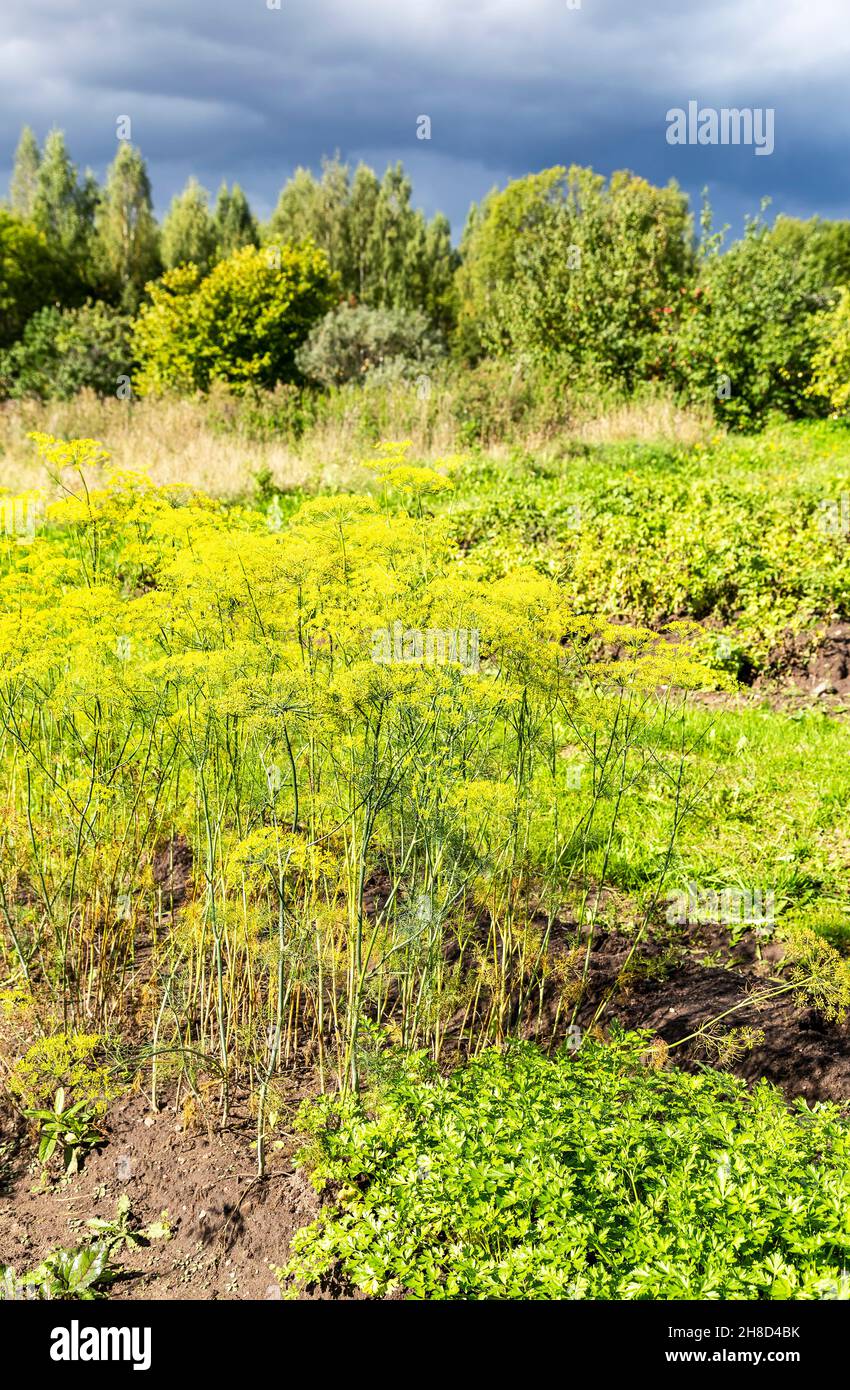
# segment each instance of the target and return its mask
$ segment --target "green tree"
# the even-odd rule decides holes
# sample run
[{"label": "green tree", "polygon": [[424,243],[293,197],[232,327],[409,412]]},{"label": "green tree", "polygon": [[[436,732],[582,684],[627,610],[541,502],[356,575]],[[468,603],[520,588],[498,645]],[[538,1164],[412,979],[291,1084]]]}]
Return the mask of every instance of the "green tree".
[{"label": "green tree", "polygon": [[258,227],[247,198],[240,185],[236,182],[229,191],[224,181],[217,195],[215,214],[216,252],[218,259],[224,259],[245,246],[259,246]]},{"label": "green tree", "polygon": [[812,381],[808,392],[815,401],[826,400],[835,414],[847,418],[850,413],[850,288],[844,287],[836,304],[819,316],[818,325],[818,343],[812,359]]},{"label": "green tree", "polygon": [[12,211],[24,219],[30,219],[34,211],[41,157],[37,140],[31,128],[26,124],[22,130],[15,156],[13,172],[10,187],[10,206]]},{"label": "green tree", "polygon": [[215,381],[228,381],[235,389],[266,388],[298,378],[295,354],[311,328],[339,297],[338,282],[323,251],[309,244],[262,249],[245,247],[217,265],[203,278],[196,266],[177,267],[150,288],[150,302],[142,305],[134,330],[134,355],[141,366],[133,383],[141,395],[169,391],[206,391]]},{"label": "green tree", "polygon": [[325,251],[332,267],[339,275],[346,293],[351,289],[351,247],[349,205],[349,167],[341,163],[338,157],[323,160],[321,178],[317,180],[310,170],[299,167],[282,191],[268,227],[268,237],[272,240],[280,239],[293,244],[309,240]]},{"label": "green tree", "polygon": [[348,224],[349,256],[343,271],[345,291],[365,303],[371,300],[372,232],[380,190],[380,182],[372,169],[361,162],[355,171],[350,187],[348,206]]},{"label": "green tree", "polygon": [[453,324],[456,316],[455,276],[460,257],[451,244],[451,230],[449,220],[441,213],[437,213],[428,224],[426,229],[423,260],[420,265],[420,290],[418,301],[435,322],[447,329]]},{"label": "green tree", "polygon": [[146,283],[157,276],[161,268],[158,229],[153,215],[150,182],[141,152],[126,142],[121,142],[116,156],[107,173],[106,183],[97,219],[98,253],[101,272],[111,294],[123,309],[133,313],[141,300]]},{"label": "green tree", "polygon": [[76,303],[83,297],[84,289],[73,262],[41,230],[0,208],[0,348],[9,346],[21,336],[30,317],[44,305],[57,302]]},{"label": "green tree", "polygon": [[412,186],[400,163],[387,169],[380,183],[372,170],[361,164],[351,180],[349,168],[337,158],[323,161],[321,178],[300,167],[282,192],[265,234],[270,242],[280,237],[295,243],[309,238],[325,251],[334,270],[338,273],[344,293],[374,307],[424,310],[440,327],[447,327],[453,310],[453,280],[457,258],[452,248],[448,221],[439,213],[430,223],[411,205]]},{"label": "green tree", "polygon": [[781,215],[776,220],[769,236],[769,241],[790,258],[798,261],[815,286],[827,293],[844,285],[850,285],[850,221],[831,221],[814,217],[806,221]]},{"label": "green tree", "polygon": [[98,197],[97,185],[92,175],[88,173],[81,182],[67,149],[63,133],[54,128],[47,136],[38,170],[32,206],[32,219],[36,227],[45,234],[49,242],[70,257],[86,276],[91,270],[94,223]]},{"label": "green tree", "polygon": [[809,389],[824,297],[811,263],[791,256],[760,218],[749,221],[744,237],[724,250],[722,233],[704,237],[698,281],[687,296],[671,340],[676,374],[692,397],[714,404],[719,417],[742,429],[762,425],[769,411],[778,410],[792,416],[811,416],[820,410]]},{"label": "green tree", "polygon": [[116,393],[122,377],[128,377],[131,363],[129,340],[131,320],[104,303],[89,301],[80,307],[61,310],[52,304],[41,308],[28,321],[21,339],[6,351],[0,353],[0,396],[19,398],[30,396],[46,399],[70,399],[83,388],[89,388],[104,396]]},{"label": "green tree", "polygon": [[175,196],[162,225],[161,240],[162,262],[168,270],[180,265],[193,263],[205,274],[216,260],[217,240],[217,227],[209,208],[209,195],[193,176],[188,182],[183,192]]},{"label": "green tree", "polygon": [[404,309],[422,308],[440,327],[449,327],[453,306],[453,282],[457,258],[451,246],[449,223],[443,215],[437,214],[429,224],[421,212],[412,206],[412,185],[400,162],[388,168],[380,184],[366,235],[367,267],[363,298],[371,304]]},{"label": "green tree", "polygon": [[561,165],[511,182],[504,190],[493,189],[481,205],[471,205],[460,243],[460,261],[456,278],[458,301],[458,333],[469,357],[481,356],[486,346],[507,348],[510,343],[509,334],[499,332],[495,323],[494,303],[497,292],[501,295],[513,280],[518,268],[516,250],[521,237],[527,237],[551,201],[561,197],[567,171]]},{"label": "green tree", "polygon": [[687,198],[674,183],[659,189],[627,171],[616,172],[608,182],[590,169],[577,167],[555,168],[522,180],[489,197],[468,230],[464,266],[460,276],[462,314],[479,324],[482,344],[495,352],[526,356],[533,361],[566,365],[572,376],[631,388],[638,380],[667,373],[660,329],[665,314],[672,313],[694,270],[692,227]]}]

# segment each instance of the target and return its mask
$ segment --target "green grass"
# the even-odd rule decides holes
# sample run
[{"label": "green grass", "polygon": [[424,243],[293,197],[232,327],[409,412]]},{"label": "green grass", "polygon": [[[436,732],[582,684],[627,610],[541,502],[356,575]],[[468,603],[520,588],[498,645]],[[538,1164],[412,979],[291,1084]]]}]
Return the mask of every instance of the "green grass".
[{"label": "green grass", "polygon": [[[777,919],[794,918],[820,930],[838,945],[850,944],[847,904],[850,896],[850,724],[815,708],[791,712],[777,711],[767,705],[726,708],[691,707],[686,717],[686,737],[692,748],[687,764],[687,780],[692,789],[703,788],[694,807],[680,827],[666,886],[672,892],[694,881],[704,889],[732,886],[774,893]],[[624,890],[638,892],[654,878],[668,840],[672,799],[666,780],[659,774],[622,805],[608,864],[608,878]]]},{"label": "green grass", "polygon": [[[850,513],[850,434],[844,426],[826,423],[777,426],[756,438],[715,438],[709,446],[577,445],[535,457],[516,450],[507,461],[476,455],[457,473],[454,493],[444,502],[468,562],[495,576],[516,563],[528,563],[560,579],[582,609],[656,624],[679,614],[705,624],[707,659],[739,676],[765,667],[770,652],[784,637],[850,617],[850,546],[847,536],[826,531],[822,503],[832,502]],[[692,706],[687,717],[687,785],[705,789],[680,829],[667,883],[671,892],[694,881],[703,889],[735,887],[774,893],[778,918],[813,926],[840,948],[850,946],[850,845],[846,830],[850,805],[850,729],[846,719],[814,709],[780,711],[748,699],[730,707]],[[661,772],[624,800],[606,864],[608,881],[631,895],[649,891],[667,849],[672,794]],[[601,867],[604,833],[592,868]],[[716,640],[721,630],[730,639],[724,651]]]}]

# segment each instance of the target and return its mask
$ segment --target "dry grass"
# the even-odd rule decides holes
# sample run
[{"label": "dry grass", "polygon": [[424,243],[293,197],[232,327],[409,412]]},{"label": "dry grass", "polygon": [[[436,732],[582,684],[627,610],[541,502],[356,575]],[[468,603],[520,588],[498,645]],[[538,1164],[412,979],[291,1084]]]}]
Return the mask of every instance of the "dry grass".
[{"label": "dry grass", "polygon": [[625,442],[694,444],[699,442],[704,443],[718,434],[719,428],[710,407],[682,406],[670,396],[661,393],[615,404],[608,408],[593,407],[576,421],[575,436],[582,441],[595,444]]},{"label": "dry grass", "polygon": [[[107,471],[126,470],[147,474],[157,484],[184,482],[225,499],[251,494],[256,475],[266,468],[279,488],[355,485],[360,479],[358,462],[370,449],[369,439],[355,411],[318,423],[296,443],[284,437],[263,437],[232,422],[229,426],[200,400],[143,400],[125,402],[84,393],[71,402],[8,402],[0,405],[0,486],[15,492],[42,486],[52,493],[56,488],[39,461],[27,431],[40,430],[60,438],[92,438],[101,441],[111,453]],[[411,419],[394,420],[390,400],[385,435],[411,437],[418,455],[426,458],[453,451],[456,430],[445,422],[410,430]]]},{"label": "dry grass", "polygon": [[210,427],[202,404],[194,401],[141,401],[133,403],[84,396],[70,403],[9,403],[0,410],[0,483],[14,491],[43,486],[52,489],[26,432],[38,429],[61,438],[96,438],[110,451],[109,469],[147,473],[156,484],[184,482],[226,499],[250,493],[256,472],[267,467],[280,487],[341,482],[350,461],[338,447],[321,455],[312,448],[299,453],[286,441],[264,441]]},{"label": "dry grass", "polygon": [[[54,494],[57,485],[46,474],[26,433],[38,429],[62,438],[95,438],[110,450],[110,468],[146,473],[158,484],[184,482],[226,499],[250,495],[257,473],[266,468],[279,488],[352,486],[361,481],[359,462],[369,451],[376,431],[385,438],[411,438],[416,456],[427,459],[464,450],[452,405],[452,391],[441,390],[437,401],[419,402],[411,389],[392,387],[365,408],[355,394],[296,441],[249,431],[237,413],[196,400],[144,400],[124,402],[83,393],[72,402],[10,402],[0,405],[0,486],[15,492],[41,487]],[[497,455],[508,441],[539,452],[570,437],[596,444],[627,441],[692,443],[706,440],[718,430],[709,410],[684,409],[667,396],[657,395],[603,408],[590,402],[578,411],[570,429],[547,430],[537,427],[487,450]]]}]

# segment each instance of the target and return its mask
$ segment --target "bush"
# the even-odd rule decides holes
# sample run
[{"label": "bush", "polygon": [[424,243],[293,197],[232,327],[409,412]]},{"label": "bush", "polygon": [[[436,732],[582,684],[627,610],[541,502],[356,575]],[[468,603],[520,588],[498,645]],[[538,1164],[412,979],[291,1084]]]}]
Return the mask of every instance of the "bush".
[{"label": "bush", "polygon": [[779,1091],[763,1081],[750,1093],[743,1081],[705,1068],[698,1076],[648,1065],[648,1035],[629,1035],[612,1045],[590,1042],[549,1059],[527,1044],[503,1054],[493,1049],[446,1080],[420,1055],[400,1064],[365,1110],[352,1100],[326,1097],[303,1116],[314,1143],[301,1157],[312,1165],[315,1185],[337,1184],[316,1221],[296,1235],[283,1277],[310,1284],[337,1265],[356,1287],[378,1296],[400,1288],[424,1299],[813,1299],[846,1295],[850,1231],[850,1135],[836,1107],[788,1109]]},{"label": "bush", "polygon": [[129,375],[131,362],[130,341],[131,319],[102,303],[88,302],[80,308],[61,310],[51,305],[41,309],[29,320],[21,340],[0,356],[0,397],[18,398],[31,397],[68,400],[85,387],[105,396],[115,394],[122,376]]},{"label": "bush", "polygon": [[478,322],[483,345],[501,353],[523,356],[542,363],[567,362],[574,380],[580,376],[593,385],[621,384],[631,388],[638,380],[662,376],[665,367],[659,353],[660,324],[694,271],[687,197],[672,183],[662,190],[623,170],[608,182],[588,168],[551,169],[517,182],[487,200],[465,236],[466,261],[459,275],[461,337],[470,319]]},{"label": "bush", "polygon": [[442,341],[431,328],[427,316],[420,310],[373,308],[345,303],[332,310],[313,329],[296,356],[297,364],[305,376],[326,387],[361,379],[372,374],[410,376],[433,366],[444,353]]},{"label": "bush", "polygon": [[674,371],[692,399],[714,401],[718,417],[738,428],[760,427],[771,411],[780,411],[794,418],[819,414],[809,389],[817,337],[817,313],[825,306],[816,277],[805,264],[788,255],[760,221],[751,221],[744,237],[721,254],[718,237],[713,238],[703,259],[699,283],[684,300],[673,347]]},{"label": "bush", "polygon": [[803,262],[818,288],[830,291],[850,282],[850,222],[825,220],[815,217],[805,221],[779,214],[769,235],[772,242],[778,246],[789,259]]},{"label": "bush", "polygon": [[324,253],[308,243],[300,247],[284,246],[264,251],[248,246],[216,265],[205,278],[195,266],[178,267],[148,287],[151,302],[143,306],[135,325],[133,347],[140,366],[133,383],[139,394],[154,394],[168,390],[207,391],[214,382],[225,381],[238,391],[249,387],[270,388],[298,377],[295,353],[318,318],[325,314],[337,296],[337,283]]}]

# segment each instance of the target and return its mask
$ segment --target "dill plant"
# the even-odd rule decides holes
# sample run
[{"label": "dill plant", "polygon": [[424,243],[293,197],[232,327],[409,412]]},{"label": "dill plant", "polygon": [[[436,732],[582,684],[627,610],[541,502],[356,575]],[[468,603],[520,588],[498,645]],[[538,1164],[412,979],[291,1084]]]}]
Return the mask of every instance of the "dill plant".
[{"label": "dill plant", "polygon": [[[677,625],[672,642],[642,628],[609,627],[575,611],[566,588],[531,567],[491,579],[455,551],[449,519],[434,513],[434,497],[450,492],[453,460],[429,469],[411,462],[406,442],[384,445],[373,462],[379,492],[311,498],[276,532],[252,508],[224,506],[186,486],[155,487],[145,476],[118,472],[96,490],[85,486],[86,466],[104,458],[100,444],[38,436],[36,443],[67,489],[28,546],[7,538],[0,559],[0,774],[7,813],[0,836],[2,951],[5,970],[38,1006],[44,1032],[93,1030],[127,1042],[155,1091],[166,1077],[195,1092],[215,1084],[226,1117],[233,1085],[249,1085],[256,1097],[261,1170],[269,1093],[279,1072],[301,1054],[316,1060],[322,1084],[357,1091],[372,1028],[438,1058],[507,1042],[541,1000],[545,982],[563,976],[559,1018],[574,1008],[599,914],[601,892],[624,799],[640,797],[651,771],[670,789],[668,839],[637,935],[646,929],[689,798],[681,691],[708,680],[688,625]],[[372,634],[400,620],[411,630],[474,628],[481,634],[481,669],[417,660],[380,664],[372,660]],[[179,913],[168,907],[158,860],[180,840],[191,848],[194,883]],[[566,901],[575,908],[575,969],[554,949],[553,930]],[[567,794],[567,751],[586,769],[580,788]],[[624,654],[615,664],[597,654],[615,634]]]}]

